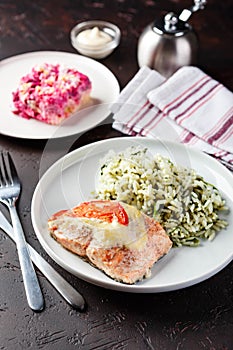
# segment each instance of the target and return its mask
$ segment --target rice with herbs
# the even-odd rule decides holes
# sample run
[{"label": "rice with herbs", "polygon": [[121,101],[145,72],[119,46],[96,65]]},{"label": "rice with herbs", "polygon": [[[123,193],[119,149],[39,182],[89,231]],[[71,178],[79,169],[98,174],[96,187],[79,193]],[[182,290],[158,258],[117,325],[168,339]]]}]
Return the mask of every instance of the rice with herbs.
[{"label": "rice with herbs", "polygon": [[164,228],[172,241],[174,246],[195,246],[199,245],[202,239],[212,240],[218,231],[227,226],[226,220],[220,219],[219,213],[227,210],[225,202],[217,188],[213,185],[207,182],[192,169],[187,168],[173,164],[169,159],[160,155],[150,156],[145,148],[137,147],[131,147],[122,152],[116,153],[110,150],[101,162],[101,167],[96,190],[96,197],[100,199],[115,200],[121,201],[133,205],[146,214],[156,219]]}]

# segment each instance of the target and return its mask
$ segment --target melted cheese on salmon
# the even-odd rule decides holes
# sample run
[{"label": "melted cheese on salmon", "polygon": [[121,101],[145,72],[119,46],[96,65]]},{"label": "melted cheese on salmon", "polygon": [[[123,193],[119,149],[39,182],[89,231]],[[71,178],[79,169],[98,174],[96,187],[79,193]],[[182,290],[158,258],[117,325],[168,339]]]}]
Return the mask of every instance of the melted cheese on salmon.
[{"label": "melted cheese on salmon", "polygon": [[54,230],[56,233],[56,226],[60,227],[59,228],[68,239],[75,239],[78,235],[78,231],[86,232],[92,235],[92,239],[90,245],[91,247],[108,249],[114,247],[120,247],[124,246],[131,249],[139,250],[144,248],[147,242],[147,234],[144,218],[141,212],[134,207],[123,203],[121,203],[127,213],[129,221],[127,225],[123,225],[118,222],[117,219],[112,221],[111,223],[95,218],[68,216],[57,217],[56,219],[49,223],[49,228]]},{"label": "melted cheese on salmon", "polygon": [[126,204],[121,203],[127,213],[129,221],[128,225],[124,225],[120,224],[117,220],[114,220],[110,223],[96,219],[86,218],[79,218],[85,223],[92,226],[93,230],[93,238],[89,246],[101,247],[106,249],[119,246],[124,246],[128,248],[141,250],[140,249],[144,248],[147,241],[146,227],[143,216],[137,209],[133,207]]}]

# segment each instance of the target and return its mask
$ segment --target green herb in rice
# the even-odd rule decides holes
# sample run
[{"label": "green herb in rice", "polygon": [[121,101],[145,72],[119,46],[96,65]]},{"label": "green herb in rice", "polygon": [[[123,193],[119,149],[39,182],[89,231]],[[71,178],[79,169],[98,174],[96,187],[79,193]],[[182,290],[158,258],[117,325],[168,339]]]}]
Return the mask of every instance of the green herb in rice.
[{"label": "green herb in rice", "polygon": [[139,147],[131,147],[125,150],[127,151],[116,153],[111,150],[101,162],[100,172],[96,192],[96,197],[102,199],[115,200],[122,201],[135,206],[146,214],[153,217],[162,224],[173,243],[174,246],[198,246],[202,239],[206,239],[211,240],[215,237],[216,233],[227,226],[227,221],[220,218],[219,213],[227,210],[225,202],[217,188],[211,184],[207,182],[192,169],[187,168],[175,165],[167,158],[160,155],[152,156],[148,155],[147,149]]}]

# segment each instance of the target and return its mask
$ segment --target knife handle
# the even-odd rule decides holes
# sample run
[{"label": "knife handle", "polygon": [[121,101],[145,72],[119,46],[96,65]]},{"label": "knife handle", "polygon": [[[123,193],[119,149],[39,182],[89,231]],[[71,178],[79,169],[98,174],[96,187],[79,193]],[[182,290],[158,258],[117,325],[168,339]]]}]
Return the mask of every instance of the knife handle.
[{"label": "knife handle", "polygon": [[[81,311],[85,310],[86,303],[84,299],[81,294],[70,285],[51,265],[32,247],[27,243],[27,247],[29,251],[30,256],[33,262],[49,281],[57,290],[66,301],[73,307]],[[0,210],[0,227],[13,241],[15,240],[13,228]]]},{"label": "knife handle", "polygon": [[40,256],[38,252],[28,244],[29,252],[32,260],[35,264],[40,270],[43,274],[57,290],[66,301],[73,307],[82,311],[85,309],[85,301],[81,294],[68,283],[50,264]]}]

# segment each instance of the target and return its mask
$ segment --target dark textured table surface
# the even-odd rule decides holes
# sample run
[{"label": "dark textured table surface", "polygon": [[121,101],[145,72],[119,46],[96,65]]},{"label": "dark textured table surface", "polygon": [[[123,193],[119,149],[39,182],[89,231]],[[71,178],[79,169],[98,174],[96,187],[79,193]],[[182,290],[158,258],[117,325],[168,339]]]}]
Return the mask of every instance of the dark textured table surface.
[{"label": "dark textured table surface", "polygon": [[[53,288],[42,274],[38,273],[46,302],[44,312],[34,313],[27,305],[15,245],[1,231],[0,239],[0,349],[16,350],[21,349],[64,349],[105,350],[109,349],[188,350],[233,350],[233,266],[232,262],[214,276],[196,285],[177,291],[153,294],[132,294],[108,290],[88,283],[70,274],[57,265],[45,252],[40,245],[33,231],[30,209],[32,196],[40,176],[40,170],[45,171],[59,156],[65,141],[55,141],[50,151],[43,155],[47,140],[26,140],[1,134],[1,114],[0,117],[0,149],[10,151],[16,163],[22,183],[23,189],[18,205],[19,212],[28,242],[63,276],[86,298],[88,308],[82,313],[71,308]],[[136,56],[137,40],[144,27],[157,17],[171,10],[179,12],[183,7],[191,5],[191,1],[171,0],[156,1],[150,0],[91,0],[62,0],[56,1],[0,0],[0,58],[4,59],[21,53],[42,50],[55,50],[76,53],[70,43],[69,32],[76,23],[88,19],[102,19],[116,23],[122,31],[122,39],[119,47],[113,54],[100,62],[112,71],[123,88],[138,70]],[[195,27],[200,39],[200,52],[198,66],[230,89],[233,89],[232,62],[232,1],[209,0],[206,9],[193,16],[190,22]],[[104,123],[82,135],[78,135],[71,149],[77,148],[91,142],[123,135],[112,129],[111,124]],[[41,165],[42,153],[44,163]]]}]

